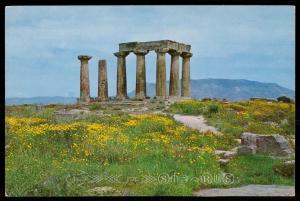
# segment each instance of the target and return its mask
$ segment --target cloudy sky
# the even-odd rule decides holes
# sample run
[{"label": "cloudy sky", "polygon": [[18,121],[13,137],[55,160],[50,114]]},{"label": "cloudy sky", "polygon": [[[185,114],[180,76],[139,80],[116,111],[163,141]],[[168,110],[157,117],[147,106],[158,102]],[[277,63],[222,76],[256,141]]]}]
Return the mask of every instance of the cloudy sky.
[{"label": "cloudy sky", "polygon": [[[213,78],[244,79],[276,83],[284,87],[295,89],[295,8],[291,6],[15,6],[6,8],[5,19],[5,81],[6,97],[59,96],[79,96],[79,83],[80,63],[76,56],[86,54],[93,56],[90,62],[90,76],[91,96],[97,96],[97,63],[99,59],[106,59],[108,67],[109,96],[114,96],[116,92],[116,64],[117,60],[113,53],[118,51],[118,44],[125,42],[162,40],[167,39],[189,44],[192,46],[191,52],[195,55],[191,58],[191,79]],[[127,58],[127,69],[128,91],[134,90],[135,84],[135,54],[130,54]],[[150,52],[146,57],[147,82],[155,82],[155,52]],[[170,58],[168,54],[166,58],[167,68],[167,79],[169,79]]]}]

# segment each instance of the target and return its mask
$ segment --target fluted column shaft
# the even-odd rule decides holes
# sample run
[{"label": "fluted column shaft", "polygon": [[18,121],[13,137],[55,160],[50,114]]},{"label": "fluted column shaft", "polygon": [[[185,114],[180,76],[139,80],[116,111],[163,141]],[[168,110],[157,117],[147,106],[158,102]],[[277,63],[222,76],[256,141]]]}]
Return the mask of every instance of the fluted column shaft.
[{"label": "fluted column shaft", "polygon": [[182,72],[181,89],[181,96],[184,97],[190,97],[190,58],[192,57],[192,53],[184,53],[180,56],[182,56]]},{"label": "fluted column shaft", "polygon": [[136,51],[133,53],[135,53],[137,57],[136,68],[136,99],[142,99],[142,100],[146,98],[146,76],[145,59],[145,55],[149,52],[147,51]]},{"label": "fluted column shaft", "polygon": [[107,72],[107,65],[106,60],[99,60],[98,67],[98,100],[101,101],[108,100],[108,89]]},{"label": "fluted column shaft", "polygon": [[81,61],[80,74],[80,102],[89,102],[90,100],[90,93],[89,76],[89,70],[88,61],[93,57],[85,55],[81,55],[77,58]]},{"label": "fluted column shaft", "polygon": [[159,97],[166,97],[166,68],[165,55],[168,50],[166,49],[159,49],[157,50],[156,51],[157,55],[156,68],[156,96]]},{"label": "fluted column shaft", "polygon": [[127,97],[127,88],[126,71],[126,56],[130,53],[126,52],[118,52],[113,54],[117,57],[117,99],[126,99]]},{"label": "fluted column shaft", "polygon": [[169,96],[178,96],[179,92],[179,57],[180,53],[178,52],[170,52],[171,56],[171,62],[170,75],[169,92]]}]

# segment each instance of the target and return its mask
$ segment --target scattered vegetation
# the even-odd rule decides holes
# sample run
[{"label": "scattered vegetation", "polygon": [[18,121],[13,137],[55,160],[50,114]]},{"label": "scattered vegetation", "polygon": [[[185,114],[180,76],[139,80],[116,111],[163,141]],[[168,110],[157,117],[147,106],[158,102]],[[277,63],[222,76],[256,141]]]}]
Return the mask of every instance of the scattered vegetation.
[{"label": "scattered vegetation", "polygon": [[[188,178],[198,178],[205,169],[211,174],[219,174],[221,170],[217,161],[217,157],[212,152],[217,148],[230,148],[234,146],[234,141],[215,136],[211,133],[205,133],[201,134],[194,130],[185,127],[173,121],[170,117],[158,115],[144,115],[130,116],[126,115],[101,118],[91,115],[78,121],[57,121],[54,117],[50,117],[45,110],[45,118],[25,115],[32,110],[28,109],[19,112],[19,116],[6,116],[6,189],[8,194],[12,196],[29,195],[91,195],[89,189],[101,186],[113,186],[121,194],[124,189],[130,189],[130,193],[144,195],[191,195],[192,191],[200,185],[198,180],[186,181],[182,179],[177,181],[171,181],[172,176],[184,176]],[[97,178],[105,175],[118,176],[118,182],[112,182]],[[133,182],[126,179],[136,177]],[[166,175],[169,179],[160,181]],[[150,176],[154,181],[148,181]],[[9,114],[15,114],[11,110]]]},{"label": "scattered vegetation", "polygon": [[[98,195],[90,189],[105,187],[114,187],[114,195],[192,195],[192,192],[200,187],[217,187],[253,183],[294,185],[293,178],[288,174],[279,174],[275,164],[280,162],[264,156],[238,156],[230,162],[227,170],[239,179],[234,183],[225,183],[221,180],[203,180],[203,175],[208,175],[212,178],[222,175],[222,169],[218,161],[219,157],[212,153],[215,149],[228,150],[238,145],[235,138],[245,131],[261,133],[280,133],[292,138],[294,134],[294,104],[278,102],[272,103],[260,100],[228,103],[216,100],[206,100],[204,101],[186,101],[176,103],[170,106],[169,111],[186,114],[203,114],[213,124],[218,126],[225,135],[217,136],[209,132],[202,133],[184,126],[174,121],[171,117],[163,115],[129,115],[122,113],[100,117],[96,115],[90,115],[73,118],[56,118],[53,114],[54,110],[66,108],[62,105],[53,105],[46,107],[42,113],[35,113],[35,107],[31,105],[23,106],[6,106],[5,131],[5,181],[6,193],[10,196],[71,196]],[[90,109],[95,110],[99,109],[99,105],[92,105]]]},{"label": "scattered vegetation", "polygon": [[170,112],[177,113],[195,115],[203,115],[208,119],[209,123],[219,128],[221,132],[238,138],[242,132],[252,132],[260,134],[275,134],[275,133],[283,135],[289,138],[294,138],[295,128],[295,107],[294,103],[275,102],[259,100],[254,100],[235,102],[226,102],[214,100],[196,101],[198,100],[190,100],[186,101],[178,102],[172,105],[169,109]]}]

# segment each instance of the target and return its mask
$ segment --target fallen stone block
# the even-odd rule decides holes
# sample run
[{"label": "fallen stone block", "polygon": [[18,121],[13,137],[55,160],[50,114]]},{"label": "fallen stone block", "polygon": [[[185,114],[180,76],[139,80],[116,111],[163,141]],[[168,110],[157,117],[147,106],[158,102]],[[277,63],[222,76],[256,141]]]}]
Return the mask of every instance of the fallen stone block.
[{"label": "fallen stone block", "polygon": [[239,154],[255,154],[256,152],[256,146],[249,146],[243,145],[238,147],[237,152]]},{"label": "fallen stone block", "polygon": [[223,166],[228,164],[229,163],[229,159],[220,159],[218,160],[221,166],[222,164]]},{"label": "fallen stone block", "polygon": [[238,152],[230,151],[226,151],[223,156],[226,160],[227,159],[234,157],[237,153]]},{"label": "fallen stone block", "polygon": [[243,133],[241,137],[242,141],[241,147],[240,145],[237,150],[238,154],[253,154],[257,153],[264,154],[269,154],[273,156],[284,156],[284,157],[288,156],[288,157],[293,155],[294,151],[291,147],[288,141],[282,136],[278,134],[268,135],[262,135],[250,133]]},{"label": "fallen stone block", "polygon": [[214,153],[215,155],[219,155],[219,156],[223,157],[223,155],[227,152],[223,150],[215,150]]}]

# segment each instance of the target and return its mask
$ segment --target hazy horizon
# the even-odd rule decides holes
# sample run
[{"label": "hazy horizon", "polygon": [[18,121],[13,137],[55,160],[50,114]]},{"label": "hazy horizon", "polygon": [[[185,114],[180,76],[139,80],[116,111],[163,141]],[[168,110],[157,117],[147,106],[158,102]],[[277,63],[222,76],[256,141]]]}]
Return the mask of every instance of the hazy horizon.
[{"label": "hazy horizon", "polygon": [[[80,96],[64,96],[54,95],[52,96],[36,96],[20,97],[5,97],[5,99],[14,98],[29,98],[46,97],[60,97],[73,98],[77,98]],[[201,78],[204,79],[217,79],[234,80],[245,80],[253,82],[259,82],[259,81],[243,79],[233,79],[217,78]],[[295,92],[295,90],[288,88],[282,86],[277,83],[265,82],[261,82],[259,83],[270,84],[276,84],[280,86],[281,87],[291,90]],[[147,84],[157,84],[154,82],[147,82]],[[135,89],[134,89],[130,91],[127,91],[128,94],[131,92],[135,91]],[[113,95],[108,95],[111,97],[115,96],[117,94],[111,94]],[[191,79],[191,81],[196,80],[201,80],[199,79]],[[97,97],[97,95],[95,96],[90,96],[93,97]],[[166,80],[166,82],[169,82],[169,80]]]}]

